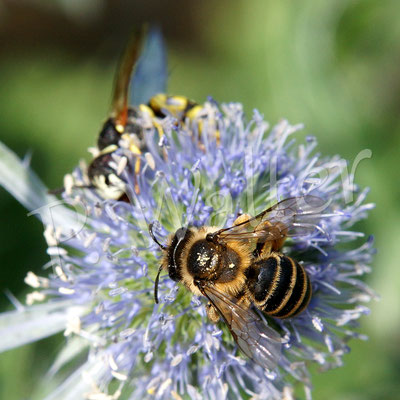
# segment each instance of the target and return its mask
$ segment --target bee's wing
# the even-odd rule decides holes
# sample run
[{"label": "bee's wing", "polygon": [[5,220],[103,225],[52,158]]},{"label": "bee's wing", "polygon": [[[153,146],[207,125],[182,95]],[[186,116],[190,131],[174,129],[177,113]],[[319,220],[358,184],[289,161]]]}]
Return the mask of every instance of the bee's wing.
[{"label": "bee's wing", "polygon": [[267,370],[271,370],[275,368],[281,356],[282,339],[276,331],[269,327],[250,309],[246,309],[238,305],[235,298],[222,293],[209,285],[203,285],[199,288],[205,296],[220,314],[229,328],[231,333],[242,352],[255,362]]},{"label": "bee's wing", "polygon": [[325,202],[320,198],[315,196],[307,195],[308,196],[295,197],[289,198],[279,202],[252,218],[236,225],[222,229],[212,235],[218,240],[226,241],[231,240],[247,240],[256,239],[259,241],[270,241],[279,239],[288,236],[300,236],[310,234],[316,229],[322,230],[318,226],[321,214],[325,207]]}]

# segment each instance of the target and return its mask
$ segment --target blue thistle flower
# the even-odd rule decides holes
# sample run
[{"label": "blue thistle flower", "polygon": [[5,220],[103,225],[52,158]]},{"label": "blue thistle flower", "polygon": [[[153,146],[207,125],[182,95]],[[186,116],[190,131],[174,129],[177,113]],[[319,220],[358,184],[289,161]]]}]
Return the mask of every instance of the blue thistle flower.
[{"label": "blue thistle flower", "polygon": [[[47,398],[130,399],[226,399],[241,398],[270,399],[293,398],[299,384],[311,398],[310,363],[318,363],[324,370],[341,365],[343,355],[349,351],[348,339],[365,337],[356,331],[358,317],[369,312],[365,304],[375,295],[361,279],[368,272],[374,250],[372,237],[362,242],[363,233],[351,230],[355,224],[366,217],[373,205],[365,202],[367,191],[342,181],[346,167],[338,157],[323,157],[316,153],[317,140],[310,137],[298,145],[294,135],[301,128],[283,121],[271,129],[257,110],[247,121],[240,103],[219,104],[210,98],[203,106],[201,131],[197,120],[182,123],[169,116],[159,120],[164,134],[161,139],[156,128],[148,130],[145,137],[147,153],[141,156],[141,169],[136,178],[140,193],[136,190],[132,174],[137,158],[122,146],[113,153],[116,169],[124,157],[129,165],[122,173],[131,202],[105,200],[97,191],[80,188],[88,183],[87,166],[79,166],[67,179],[61,203],[49,194],[33,174],[7,148],[1,147],[1,169],[0,182],[28,208],[42,217],[50,257],[48,277],[28,274],[26,282],[35,289],[28,297],[28,305],[0,317],[1,336],[9,338],[0,345],[2,350],[62,331],[67,338],[64,349],[50,371],[51,376],[79,354],[88,351],[87,361]],[[148,233],[149,222],[158,221],[159,234],[164,240],[182,226],[231,226],[238,213],[255,215],[280,200],[309,194],[320,197],[329,203],[314,232],[287,240],[282,251],[302,263],[312,282],[313,296],[306,310],[296,317],[283,320],[266,317],[266,322],[284,337],[282,355],[275,370],[269,372],[240,353],[224,323],[212,324],[207,317],[203,300],[165,276],[161,276],[159,287],[160,304],[155,304],[153,296],[154,281],[160,261],[160,251]],[[45,213],[51,204],[52,215]]]}]

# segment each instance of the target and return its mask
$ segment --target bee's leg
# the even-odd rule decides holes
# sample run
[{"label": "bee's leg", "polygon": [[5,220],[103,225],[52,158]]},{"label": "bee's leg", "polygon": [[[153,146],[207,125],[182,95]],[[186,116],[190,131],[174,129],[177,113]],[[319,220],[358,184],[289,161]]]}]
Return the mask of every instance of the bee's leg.
[{"label": "bee's leg", "polygon": [[236,304],[246,309],[250,307],[252,301],[247,294],[248,292],[247,290],[243,290],[238,294],[236,296],[236,300],[237,300]]},{"label": "bee's leg", "polygon": [[233,224],[236,225],[238,225],[247,221],[252,217],[248,214],[240,214],[235,220]]},{"label": "bee's leg", "polygon": [[254,251],[253,254],[255,258],[263,258],[267,257],[271,254],[272,250],[273,242],[269,241],[265,241],[267,242],[258,242]]},{"label": "bee's leg", "polygon": [[[286,237],[284,234],[284,226],[280,227],[279,224],[273,225],[268,221],[264,221],[257,229],[262,230],[264,226],[273,236],[279,238],[274,240],[264,240],[260,239],[257,243],[256,248],[253,253],[254,257],[263,258],[268,257],[274,252],[279,251],[282,247],[285,241]],[[278,237],[281,236],[281,238]]]},{"label": "bee's leg", "polygon": [[208,318],[212,321],[210,322],[216,323],[219,321],[220,317],[219,313],[218,312],[213,305],[212,305],[209,301],[206,306],[206,310]]}]

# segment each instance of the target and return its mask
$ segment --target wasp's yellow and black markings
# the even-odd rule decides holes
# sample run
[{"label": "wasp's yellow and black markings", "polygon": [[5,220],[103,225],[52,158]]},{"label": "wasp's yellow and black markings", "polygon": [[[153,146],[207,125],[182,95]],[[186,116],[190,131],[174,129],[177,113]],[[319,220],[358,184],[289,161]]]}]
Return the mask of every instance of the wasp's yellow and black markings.
[{"label": "wasp's yellow and black markings", "polygon": [[[198,105],[197,103],[184,96],[175,95],[173,96],[161,93],[154,96],[150,99],[148,104],[150,108],[154,111],[155,115],[159,117],[172,116],[184,122],[185,117],[188,116],[189,111]],[[192,118],[196,116],[196,113],[191,113]]]},{"label": "wasp's yellow and black markings", "polygon": [[[164,135],[164,131],[162,125],[162,120],[168,116],[172,116],[177,119],[179,124],[185,124],[187,120],[190,124],[195,121],[199,113],[203,110],[203,106],[183,96],[169,96],[165,94],[157,94],[151,98],[148,104],[141,104],[135,107],[128,107],[123,125],[117,116],[113,116],[107,119],[102,128],[97,141],[97,147],[100,154],[94,158],[89,168],[89,178],[92,184],[97,190],[102,197],[120,200],[124,197],[123,195],[126,191],[118,182],[117,187],[113,187],[115,179],[111,179],[106,175],[101,179],[101,173],[114,172],[103,162],[108,158],[103,156],[103,151],[111,146],[128,151],[135,158],[134,175],[136,176],[140,173],[142,164],[141,157],[148,151],[146,143],[146,139],[151,135],[157,135],[159,140]],[[141,192],[136,179],[135,184],[135,191],[137,195]],[[198,120],[198,133],[201,134],[202,130],[202,123]],[[121,191],[121,196],[116,195]],[[200,148],[203,146],[199,143]],[[165,153],[162,157],[166,157]]]}]

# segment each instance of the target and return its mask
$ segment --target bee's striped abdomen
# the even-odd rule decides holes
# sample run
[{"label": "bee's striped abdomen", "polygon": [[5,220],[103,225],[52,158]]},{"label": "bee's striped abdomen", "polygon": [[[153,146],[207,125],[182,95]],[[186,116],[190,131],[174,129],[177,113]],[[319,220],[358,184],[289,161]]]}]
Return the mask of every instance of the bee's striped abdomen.
[{"label": "bee's striped abdomen", "polygon": [[[256,261],[251,268],[253,272],[249,274],[249,282],[248,287],[251,294],[254,298],[255,305],[269,315],[278,318],[286,318],[291,317],[303,311],[308,304],[311,296],[311,285],[308,277],[303,267],[291,258],[279,253],[273,253],[267,258]],[[254,271],[258,271],[258,275],[254,276]]]}]

